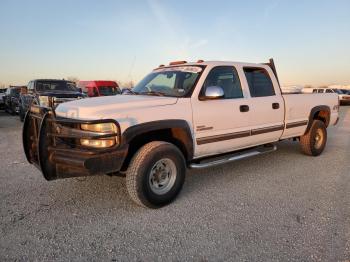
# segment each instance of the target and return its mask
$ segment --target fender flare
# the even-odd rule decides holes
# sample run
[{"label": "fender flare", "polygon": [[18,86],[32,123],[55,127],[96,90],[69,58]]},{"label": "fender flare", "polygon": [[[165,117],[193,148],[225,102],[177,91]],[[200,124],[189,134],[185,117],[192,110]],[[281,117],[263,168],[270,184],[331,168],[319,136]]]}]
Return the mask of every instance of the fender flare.
[{"label": "fender flare", "polygon": [[125,130],[122,134],[121,141],[121,145],[129,144],[134,138],[138,136],[149,132],[156,131],[164,129],[181,130],[181,137],[175,137],[182,142],[185,148],[187,155],[187,160],[193,159],[194,153],[194,149],[193,136],[189,125],[186,120],[178,119],[172,119],[170,120],[164,120],[154,121],[138,124],[130,127]]},{"label": "fender flare", "polygon": [[321,111],[325,111],[328,112],[328,117],[326,119],[326,127],[328,127],[330,120],[330,113],[331,111],[329,106],[325,105],[320,105],[312,108],[310,112],[308,121],[308,125],[306,129],[305,134],[309,131],[312,125],[312,123],[314,119],[316,114]]}]

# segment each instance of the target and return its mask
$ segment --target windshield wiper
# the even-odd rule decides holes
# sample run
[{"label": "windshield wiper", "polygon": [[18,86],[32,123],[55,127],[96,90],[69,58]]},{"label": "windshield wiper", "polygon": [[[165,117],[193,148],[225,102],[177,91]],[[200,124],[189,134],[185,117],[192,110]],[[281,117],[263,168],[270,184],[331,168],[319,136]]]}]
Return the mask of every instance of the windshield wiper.
[{"label": "windshield wiper", "polygon": [[145,95],[150,95],[161,96],[165,96],[165,94],[160,92],[154,91],[148,91],[146,92],[142,92],[138,94]]},{"label": "windshield wiper", "polygon": [[141,93],[137,92],[136,92],[130,89],[128,89],[126,90],[121,92],[121,94],[126,95],[132,94],[133,95],[137,95]]}]

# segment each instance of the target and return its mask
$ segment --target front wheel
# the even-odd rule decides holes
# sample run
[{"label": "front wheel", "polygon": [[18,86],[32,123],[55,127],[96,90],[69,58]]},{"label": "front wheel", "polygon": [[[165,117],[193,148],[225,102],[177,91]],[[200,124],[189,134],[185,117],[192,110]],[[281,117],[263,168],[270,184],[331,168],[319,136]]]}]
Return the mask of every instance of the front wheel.
[{"label": "front wheel", "polygon": [[142,206],[153,208],[158,208],[166,205],[173,201],[181,190],[185,179],[186,166],[183,155],[179,149],[174,145],[166,142],[159,141],[155,141],[147,144],[140,148],[133,158],[126,173],[126,183],[127,189],[133,201]]},{"label": "front wheel", "polygon": [[320,155],[323,151],[325,147],[327,139],[327,130],[324,122],[323,122],[319,120],[314,120],[309,131],[304,135],[300,137],[300,143],[302,152],[308,155],[312,156],[316,156]]}]

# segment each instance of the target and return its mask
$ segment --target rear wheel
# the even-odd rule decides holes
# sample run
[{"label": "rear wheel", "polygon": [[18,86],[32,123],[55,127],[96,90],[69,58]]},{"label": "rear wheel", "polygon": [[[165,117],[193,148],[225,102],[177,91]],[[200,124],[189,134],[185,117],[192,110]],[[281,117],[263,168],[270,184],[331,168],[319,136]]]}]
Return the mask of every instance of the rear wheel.
[{"label": "rear wheel", "polygon": [[140,205],[151,208],[158,208],[168,204],[173,201],[181,190],[185,179],[186,166],[183,155],[179,149],[174,145],[166,142],[154,141],[143,146],[134,156],[126,173],[126,183],[127,189],[133,201]]},{"label": "rear wheel", "polygon": [[320,155],[323,151],[325,147],[327,139],[327,132],[325,124],[322,121],[318,120],[314,120],[311,127],[308,132],[304,135],[300,137],[300,143],[302,152],[308,155],[312,156],[316,156]]}]

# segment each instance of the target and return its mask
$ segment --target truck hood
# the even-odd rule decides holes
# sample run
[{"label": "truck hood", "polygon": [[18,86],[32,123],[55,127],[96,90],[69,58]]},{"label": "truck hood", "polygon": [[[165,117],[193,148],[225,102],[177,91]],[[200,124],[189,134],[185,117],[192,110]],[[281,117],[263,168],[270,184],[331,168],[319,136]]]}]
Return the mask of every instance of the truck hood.
[{"label": "truck hood", "polygon": [[126,116],[129,111],[136,110],[141,110],[144,108],[156,107],[168,105],[176,104],[178,99],[174,97],[146,96],[140,95],[118,95],[114,96],[108,96],[88,98],[64,103],[61,104],[55,109],[57,116],[80,119],[104,119],[116,114]]}]

